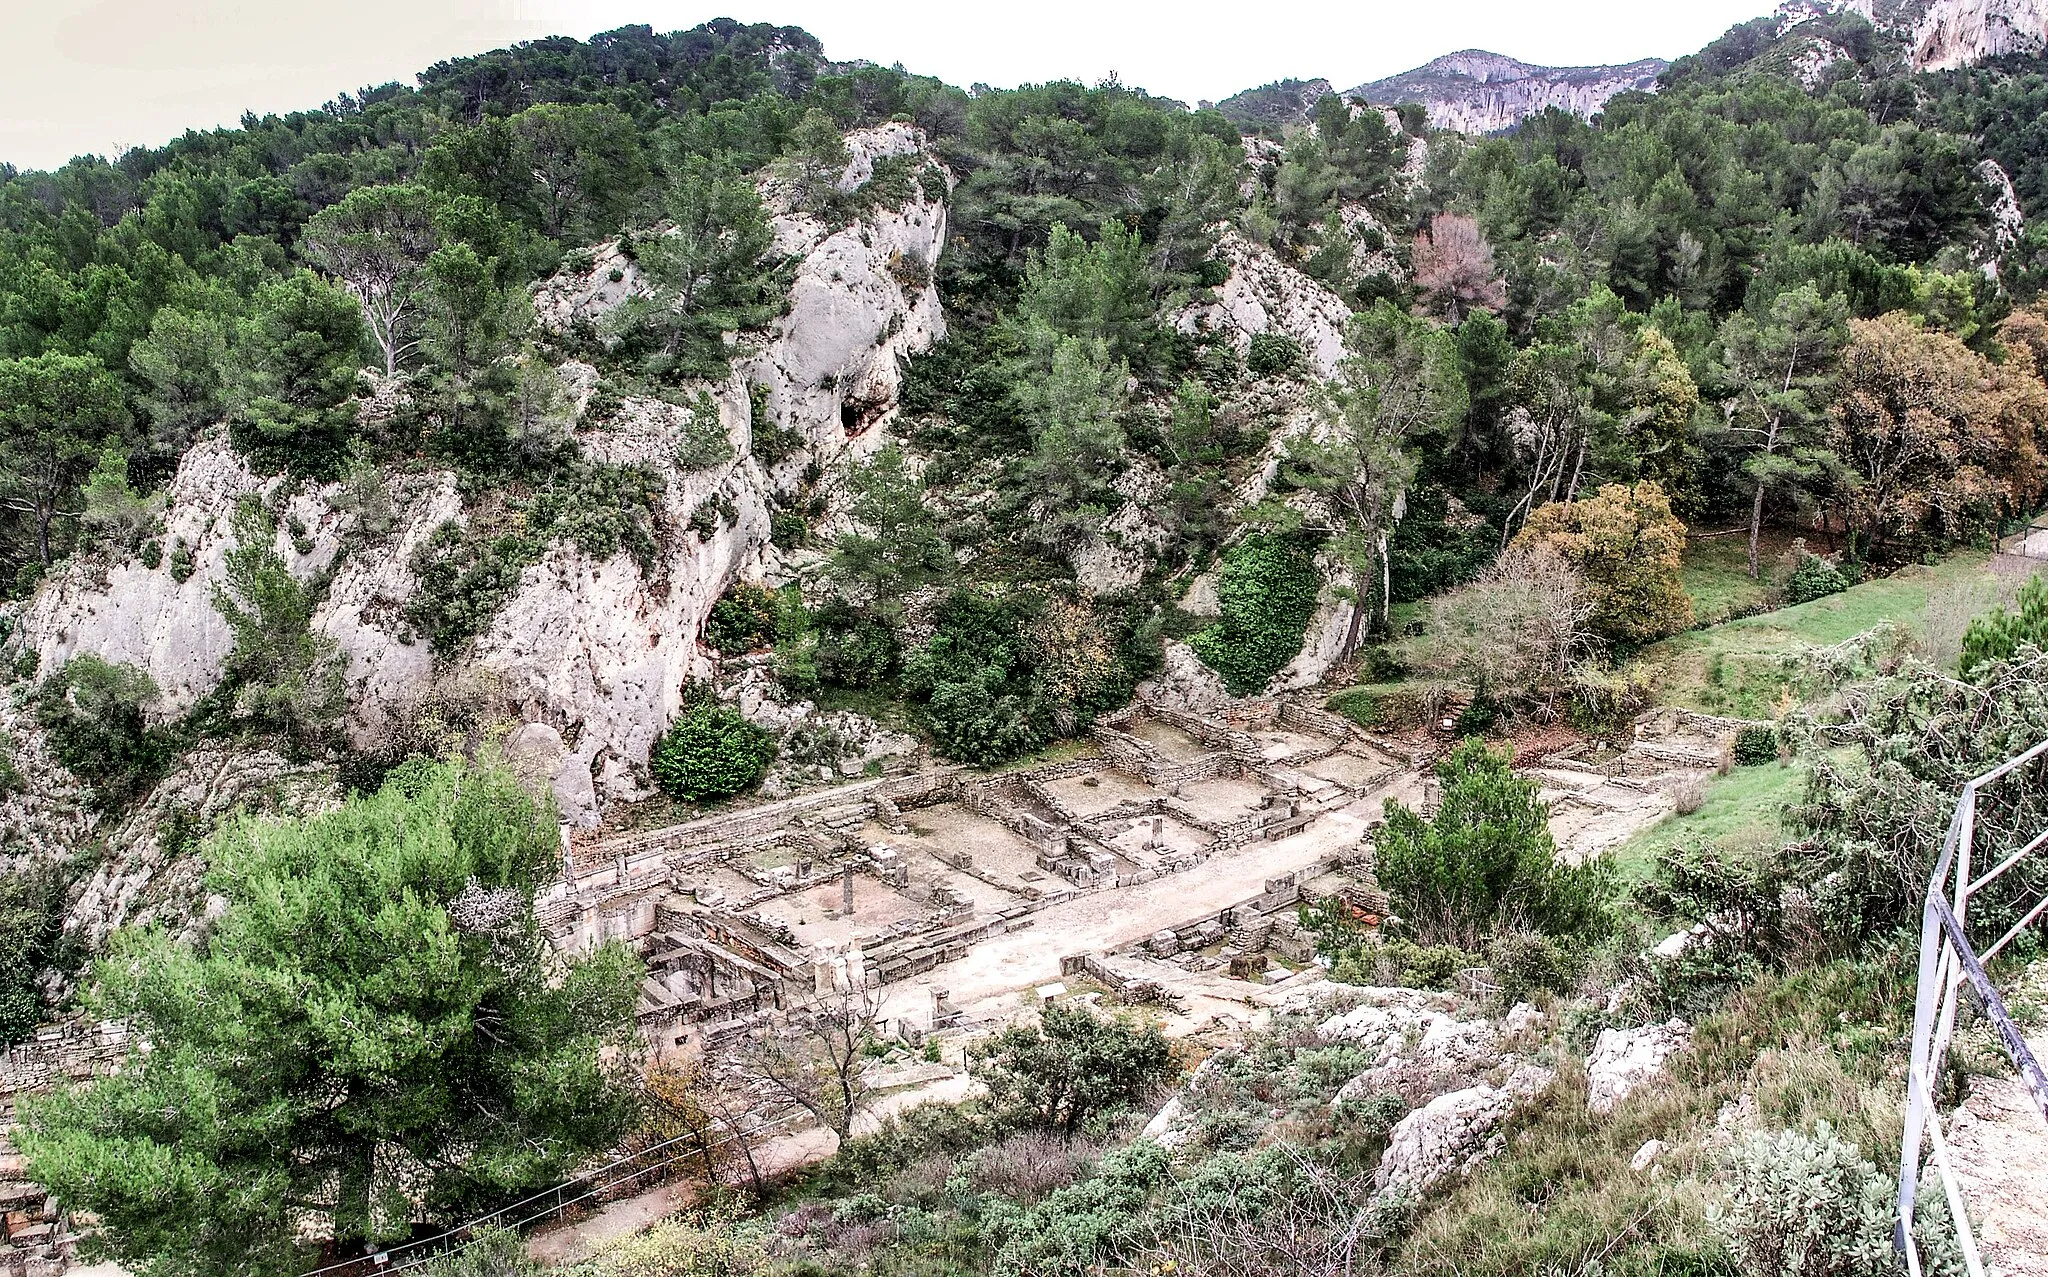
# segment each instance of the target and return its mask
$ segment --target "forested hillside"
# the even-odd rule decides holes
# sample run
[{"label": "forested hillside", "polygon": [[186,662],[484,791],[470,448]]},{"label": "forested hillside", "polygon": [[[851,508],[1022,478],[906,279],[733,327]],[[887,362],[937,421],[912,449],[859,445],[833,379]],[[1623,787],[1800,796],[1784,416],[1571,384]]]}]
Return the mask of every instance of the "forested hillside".
[{"label": "forested hillside", "polygon": [[[1833,5],[1744,24],[1588,120],[1553,108],[1496,137],[1437,130],[1415,104],[1382,108],[1280,85],[1198,110],[1116,82],[963,89],[898,69],[835,62],[801,29],[720,21],[666,35],[643,25],[461,58],[315,108],[42,172],[0,172],[0,852],[0,1039],[85,1008],[151,1014],[148,981],[87,974],[186,962],[150,945],[198,941],[238,889],[229,935],[266,963],[289,956],[276,928],[331,925],[387,887],[448,906],[544,880],[549,812],[491,790],[521,833],[510,851],[478,833],[462,781],[420,760],[505,760],[576,830],[635,828],[937,761],[991,769],[1058,748],[1137,696],[1182,709],[1305,689],[1371,729],[1623,741],[1658,696],[1659,642],[1708,625],[1697,556],[1727,544],[1722,585],[1750,611],[1829,597],[2023,528],[2048,498],[2048,70],[2034,57],[1921,74],[1901,38]],[[1759,761],[1826,736],[1791,850],[1671,856],[1623,895],[1607,865],[1556,867],[1535,793],[1481,746],[1447,752],[1438,781],[1472,806],[1390,819],[1414,896],[1461,915],[1389,952],[1335,913],[1309,919],[1338,982],[1447,986],[1485,966],[1505,1003],[1538,996],[1571,1042],[1686,1014],[1737,1074],[1756,1065],[1755,1033],[1878,1034],[1891,1010],[1865,957],[1914,918],[1911,831],[1976,757],[1911,745],[1919,726],[1992,703],[1984,750],[2028,733],[2032,611],[1957,639],[1927,683],[1872,646],[1738,690]],[[1362,1060],[1305,1049],[1287,1018],[1243,1053],[1200,1138],[1216,1157],[1185,1175],[1108,1117],[1172,1073],[1158,1040],[1078,1022],[997,1042],[984,1105],[856,1142],[816,1189],[839,1204],[775,1238],[724,1214],[690,1247],[743,1244],[755,1269],[919,1272],[1280,1271],[1157,1240],[1251,1184],[1302,1209],[1330,1185],[1293,1148],[1369,1177],[1403,1102],[1336,1090]],[[500,1128],[378,1109],[384,1135],[334,1134],[291,1192],[337,1193],[335,1245],[378,1241],[393,1208],[350,1179],[379,1138],[491,1150],[424,1171],[415,1211],[439,1223],[550,1182],[631,1124],[599,1091],[634,965],[578,964],[604,1014],[558,1005],[525,930],[510,925],[446,976],[535,1018],[517,1043],[475,1040]],[[1599,1197],[1632,1136],[1705,1126],[1753,1082],[1696,1073],[1658,1115],[1593,1136],[1552,1113],[1530,1126],[1571,1151],[1462,1190],[1456,1217],[1379,1193],[1343,1252],[1386,1271],[1633,1271],[1735,1272],[1696,1198]],[[199,1102],[165,1067],[48,1110],[35,1156],[176,1271],[284,1271],[307,1256],[295,1236],[243,1255],[259,1195],[151,1242],[153,1192],[174,1180],[196,1217],[220,1185],[197,1174],[117,1190],[83,1132]],[[1768,1090],[1801,1122],[1839,1085],[1855,1134],[1898,1140],[1868,1096],[1885,1067],[1849,1049],[1821,1082]],[[1121,1080],[1095,1116],[1035,1117],[1028,1097],[1058,1050]],[[1041,1185],[932,1166],[1064,1125]],[[1751,914],[1768,919],[1687,965],[1649,966],[1650,932]],[[343,848],[362,862],[334,898],[279,905],[265,884]],[[1888,727],[1801,719],[1852,671],[1894,700]],[[1496,877],[1446,904],[1417,884],[1507,827]],[[876,1176],[917,1204],[917,1225],[840,1242],[903,1204],[861,1194]],[[1596,1261],[1578,1243],[1641,1207],[1639,1246]],[[289,1020],[216,951],[189,972]],[[431,857],[373,833],[431,799]],[[305,819],[303,840],[242,834],[243,809]],[[398,964],[406,946],[383,933],[333,963]],[[1552,1169],[1582,1227],[1542,1233]],[[237,1051],[188,1008],[171,1018],[219,1060]],[[560,1064],[526,1092],[514,1074],[527,1048]],[[262,1156],[254,1121],[208,1167]],[[452,993],[419,1015],[494,1023]],[[1811,936],[1779,916],[1794,883]]]}]

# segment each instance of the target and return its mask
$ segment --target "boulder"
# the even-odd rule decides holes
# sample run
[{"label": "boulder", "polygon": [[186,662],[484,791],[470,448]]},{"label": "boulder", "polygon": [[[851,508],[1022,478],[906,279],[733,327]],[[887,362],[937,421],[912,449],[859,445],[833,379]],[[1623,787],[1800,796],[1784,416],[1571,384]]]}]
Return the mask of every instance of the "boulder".
[{"label": "boulder", "polygon": [[1550,1085],[1552,1071],[1527,1064],[1517,1069],[1501,1087],[1483,1083],[1438,1096],[1400,1120],[1390,1133],[1388,1147],[1375,1174],[1375,1186],[1381,1193],[1396,1192],[1417,1197],[1450,1175],[1468,1173],[1505,1144],[1497,1130],[1519,1103]]},{"label": "boulder", "polygon": [[1625,1031],[1612,1029],[1601,1032],[1587,1061],[1589,1108],[1594,1114],[1608,1114],[1629,1095],[1649,1083],[1667,1076],[1666,1063],[1671,1056],[1691,1045],[1693,1028],[1681,1020],[1674,1019],[1665,1024]]}]

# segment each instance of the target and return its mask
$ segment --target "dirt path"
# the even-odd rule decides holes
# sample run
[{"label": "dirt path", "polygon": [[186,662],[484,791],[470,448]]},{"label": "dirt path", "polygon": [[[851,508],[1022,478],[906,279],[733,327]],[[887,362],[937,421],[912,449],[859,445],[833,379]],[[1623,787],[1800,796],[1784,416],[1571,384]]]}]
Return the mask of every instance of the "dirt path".
[{"label": "dirt path", "polygon": [[[1961,1182],[1990,1277],[2048,1277],[2048,1202],[2041,1189],[2048,1176],[2048,1125],[2024,1084],[2014,1076],[1973,1079],[1969,1097],[1945,1127],[1952,1163]],[[2048,1057],[2048,1034],[2028,1040],[2037,1057]],[[1938,1182],[1929,1182],[1930,1190],[1939,1192]]]},{"label": "dirt path", "polygon": [[1367,827],[1383,819],[1382,798],[1389,793],[1413,804],[1420,794],[1406,792],[1406,777],[1402,786],[1328,813],[1302,833],[1270,843],[1257,843],[1217,856],[1195,868],[1131,889],[1101,892],[1037,911],[1031,927],[974,945],[965,957],[936,968],[918,982],[949,990],[955,1005],[965,1007],[998,995],[1059,980],[1062,956],[1110,951],[1139,941],[1163,928],[1191,920],[1258,896],[1266,880],[1308,867],[1333,852],[1355,846]]},{"label": "dirt path", "polygon": [[[644,1231],[661,1220],[694,1204],[701,1196],[705,1186],[696,1182],[674,1181],[612,1203],[583,1220],[530,1236],[526,1252],[535,1260],[553,1266],[579,1262],[610,1242]],[[755,1148],[754,1157],[764,1178],[773,1181],[828,1158],[837,1150],[837,1138],[829,1131],[812,1127],[772,1139]],[[747,1174],[743,1165],[726,1170],[726,1180],[743,1185]]]}]

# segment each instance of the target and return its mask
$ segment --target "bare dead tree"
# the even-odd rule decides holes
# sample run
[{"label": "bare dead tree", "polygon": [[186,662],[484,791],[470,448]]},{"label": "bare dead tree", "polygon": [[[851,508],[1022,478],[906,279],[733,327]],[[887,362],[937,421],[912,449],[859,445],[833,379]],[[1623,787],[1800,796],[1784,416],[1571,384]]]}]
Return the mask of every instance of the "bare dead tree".
[{"label": "bare dead tree", "polygon": [[854,1120],[865,1104],[868,1090],[863,1074],[868,1049],[879,1037],[881,990],[869,983],[820,995],[779,1015],[765,1016],[733,1044],[726,1066],[765,1093],[802,1108],[842,1139],[849,1137]]},{"label": "bare dead tree", "polygon": [[1451,325],[1456,325],[1474,309],[1496,312],[1506,307],[1506,284],[1498,275],[1493,251],[1473,217],[1446,212],[1435,215],[1427,232],[1416,237],[1412,250],[1414,284]]}]

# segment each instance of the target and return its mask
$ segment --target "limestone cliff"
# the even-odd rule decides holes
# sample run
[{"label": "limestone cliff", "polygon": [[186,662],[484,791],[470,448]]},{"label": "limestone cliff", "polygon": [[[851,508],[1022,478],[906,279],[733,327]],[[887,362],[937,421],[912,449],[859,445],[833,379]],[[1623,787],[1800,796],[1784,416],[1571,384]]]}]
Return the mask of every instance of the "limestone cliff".
[{"label": "limestone cliff", "polygon": [[1554,107],[1586,117],[1598,112],[1614,95],[1631,90],[1653,90],[1668,64],[1655,58],[1624,65],[1565,68],[1538,67],[1494,53],[1469,50],[1441,57],[1413,71],[1351,88],[1345,96],[1384,106],[1413,102],[1424,105],[1434,126],[1472,134],[1490,134],[1512,129],[1525,119]]},{"label": "limestone cliff", "polygon": [[[732,447],[730,460],[695,471],[677,461],[678,445],[699,409],[630,395],[600,423],[582,415],[596,381],[595,370],[573,362],[559,371],[578,408],[577,442],[595,461],[646,466],[660,479],[658,559],[645,568],[625,551],[597,562],[567,542],[556,543],[523,572],[517,591],[451,669],[441,667],[405,621],[413,550],[441,524],[466,518],[451,475],[389,475],[397,518],[379,538],[359,536],[333,485],[292,489],[283,511],[303,534],[279,532],[275,548],[299,577],[330,576],[314,627],[334,639],[347,663],[350,736],[359,747],[374,747],[392,719],[453,672],[486,675],[519,721],[544,724],[564,742],[554,786],[567,814],[580,823],[594,822],[600,800],[644,795],[646,760],[688,682],[710,670],[697,638],[710,608],[735,578],[775,578],[780,556],[768,542],[770,498],[814,463],[827,468],[877,447],[895,407],[900,360],[944,336],[944,320],[929,269],[946,241],[947,211],[943,194],[920,185],[900,208],[880,208],[836,228],[786,208],[772,218],[777,250],[800,258],[785,314],[768,332],[740,338],[728,378],[704,388]],[[155,566],[81,558],[56,573],[21,616],[21,642],[47,670],[84,651],[148,670],[164,692],[162,711],[175,716],[217,686],[233,639],[211,602],[232,542],[231,513],[246,495],[283,498],[285,479],[255,475],[217,431],[186,454],[170,487],[163,542],[183,551]],[[555,328],[599,316],[642,288],[636,269],[612,243],[590,253],[588,267],[544,281],[534,296],[538,320]],[[842,190],[859,188],[881,156],[922,154],[923,137],[909,125],[893,124],[852,134]],[[751,452],[756,414],[798,437],[801,446],[773,467]],[[708,500],[730,512],[709,534],[690,527],[691,515]]]},{"label": "limestone cliff", "polygon": [[2013,53],[2038,54],[2048,45],[2048,0],[1934,0],[1914,29],[1912,46],[1915,67],[1924,70],[1943,70],[1976,64],[1986,59]]},{"label": "limestone cliff", "polygon": [[2008,54],[2038,54],[2048,48],[2048,0],[1789,0],[1780,13],[1856,12],[1907,47],[1915,70],[1944,70],[1967,66]]}]

